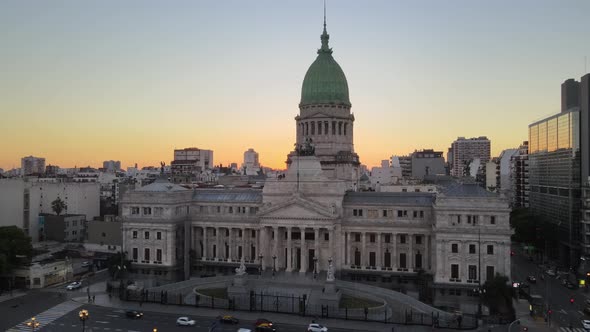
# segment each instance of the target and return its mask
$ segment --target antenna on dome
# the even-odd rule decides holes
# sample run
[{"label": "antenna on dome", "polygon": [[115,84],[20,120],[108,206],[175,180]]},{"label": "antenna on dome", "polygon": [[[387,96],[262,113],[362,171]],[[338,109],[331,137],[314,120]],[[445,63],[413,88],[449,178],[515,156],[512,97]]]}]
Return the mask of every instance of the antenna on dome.
[{"label": "antenna on dome", "polygon": [[324,0],[324,30],[326,30],[326,0]]}]

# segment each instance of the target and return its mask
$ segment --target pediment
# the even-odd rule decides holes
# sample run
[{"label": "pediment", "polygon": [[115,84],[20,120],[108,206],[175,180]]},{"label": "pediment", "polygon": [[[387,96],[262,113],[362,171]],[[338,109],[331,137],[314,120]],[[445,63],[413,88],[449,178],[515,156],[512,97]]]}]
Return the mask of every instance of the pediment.
[{"label": "pediment", "polygon": [[259,213],[260,218],[267,219],[324,219],[322,220],[338,218],[335,212],[335,209],[330,208],[308,200],[297,197],[285,201],[262,209]]}]

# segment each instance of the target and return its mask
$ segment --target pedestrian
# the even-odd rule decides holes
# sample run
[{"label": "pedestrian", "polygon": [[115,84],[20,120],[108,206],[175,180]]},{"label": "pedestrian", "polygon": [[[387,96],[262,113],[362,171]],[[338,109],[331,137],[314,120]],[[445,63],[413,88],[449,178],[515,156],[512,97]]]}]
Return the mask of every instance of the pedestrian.
[{"label": "pedestrian", "polygon": [[95,295],[93,295],[92,298],[92,303],[95,303]]}]

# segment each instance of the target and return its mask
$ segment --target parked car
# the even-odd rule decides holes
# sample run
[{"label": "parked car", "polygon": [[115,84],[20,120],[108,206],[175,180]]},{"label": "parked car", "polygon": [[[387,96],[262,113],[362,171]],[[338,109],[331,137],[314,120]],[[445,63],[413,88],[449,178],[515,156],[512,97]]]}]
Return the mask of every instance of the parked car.
[{"label": "parked car", "polygon": [[536,281],[537,281],[535,276],[531,275],[530,274],[527,278],[527,282],[528,281],[531,283],[536,283]]},{"label": "parked car", "polygon": [[310,332],[328,332],[328,328],[319,324],[315,323],[311,323],[313,324],[309,324],[307,331]]},{"label": "parked car", "polygon": [[586,330],[590,330],[590,320],[583,320],[581,321],[584,329]]},{"label": "parked car", "polygon": [[84,267],[89,267],[93,264],[89,261],[85,261],[83,262],[82,262],[81,266]]},{"label": "parked car", "polygon": [[252,330],[247,328],[240,328],[236,331],[239,332],[252,332]]},{"label": "parked car", "polygon": [[190,319],[191,318],[185,317],[179,317],[176,322],[177,325],[180,326],[193,326],[195,325],[195,321]]},{"label": "parked car", "polygon": [[221,323],[232,324],[238,324],[240,320],[230,315],[224,315],[222,316],[218,316],[217,318]]},{"label": "parked car", "polygon": [[66,286],[66,290],[74,290],[80,288],[82,286],[81,282],[77,281],[75,281]]},{"label": "parked car", "polygon": [[143,317],[143,313],[139,311],[129,309],[131,310],[126,310],[126,317],[136,319],[142,318]]}]

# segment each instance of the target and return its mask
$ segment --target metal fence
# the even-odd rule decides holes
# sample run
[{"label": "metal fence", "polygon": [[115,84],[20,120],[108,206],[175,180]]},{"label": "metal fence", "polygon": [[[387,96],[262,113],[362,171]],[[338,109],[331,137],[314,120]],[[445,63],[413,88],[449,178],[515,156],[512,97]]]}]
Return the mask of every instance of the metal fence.
[{"label": "metal fence", "polygon": [[333,318],[349,320],[379,322],[387,324],[397,324],[430,326],[443,329],[445,328],[467,330],[478,328],[477,316],[469,314],[442,316],[438,313],[425,313],[384,306],[369,308],[342,308],[317,304],[310,304],[306,295],[301,296],[293,295],[274,295],[251,292],[225,299],[206,296],[194,293],[189,295],[168,291],[130,290],[122,287],[114,288],[110,287],[108,290],[118,295],[121,300],[145,303],[157,303],[167,305],[175,305],[210,308],[234,311],[253,311],[292,314],[317,318]]}]

